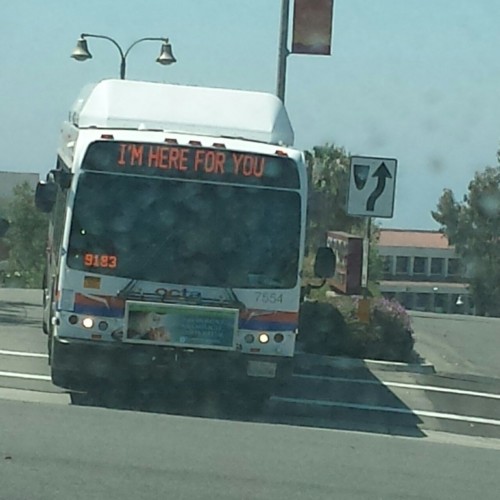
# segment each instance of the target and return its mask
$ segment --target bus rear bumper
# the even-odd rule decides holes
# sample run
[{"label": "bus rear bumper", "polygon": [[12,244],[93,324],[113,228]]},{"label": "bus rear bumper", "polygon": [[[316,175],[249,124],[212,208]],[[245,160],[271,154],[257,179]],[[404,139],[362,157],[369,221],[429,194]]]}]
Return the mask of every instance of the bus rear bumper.
[{"label": "bus rear bumper", "polygon": [[206,349],[183,349],[159,346],[101,342],[61,339],[55,337],[52,350],[52,380],[55,385],[71,390],[85,390],[96,384],[117,385],[135,383],[181,384],[184,382],[215,385],[234,383],[250,383],[257,386],[273,387],[276,382],[282,382],[291,376],[293,368],[293,358],[244,354],[233,351],[218,351]]}]

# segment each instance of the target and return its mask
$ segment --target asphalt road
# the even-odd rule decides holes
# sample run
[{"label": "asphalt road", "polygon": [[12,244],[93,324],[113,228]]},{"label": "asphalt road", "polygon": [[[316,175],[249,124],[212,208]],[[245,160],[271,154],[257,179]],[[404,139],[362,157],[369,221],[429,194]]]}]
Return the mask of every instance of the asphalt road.
[{"label": "asphalt road", "polygon": [[425,440],[290,426],[227,421],[79,407],[7,401],[0,401],[0,499],[5,500],[32,500],[153,499],[163,498],[184,499],[333,499],[468,499],[478,497],[484,500],[497,499],[500,488],[500,442],[440,435]]},{"label": "asphalt road", "polygon": [[[149,396],[148,400],[104,403],[111,407],[213,418],[365,431],[383,434],[424,437],[430,429],[468,435],[500,438],[500,378],[471,375],[462,372],[429,374],[392,371],[379,371],[365,367],[354,369],[337,367],[327,370],[302,370],[296,373],[288,385],[276,392],[261,413],[233,412],[228,414],[225,407],[211,395],[203,395],[202,401],[164,402],[161,392]],[[37,401],[69,405],[69,395],[51,384],[46,352],[46,336],[42,334],[40,326],[40,291],[0,289],[0,398],[30,402]],[[444,350],[439,351],[430,353],[437,357]]]},{"label": "asphalt road", "polygon": [[[47,338],[41,331],[41,290],[10,289],[0,288],[0,387],[16,388],[47,392],[61,392],[51,384],[47,362]],[[28,378],[24,378],[13,376],[17,373],[32,376]]]},{"label": "asphalt road", "polygon": [[411,313],[416,341],[416,349],[426,360],[435,365],[437,371],[447,373],[473,374],[482,376],[500,378],[500,365],[499,361],[500,349],[500,318],[489,318],[459,315],[448,315],[428,313]]}]

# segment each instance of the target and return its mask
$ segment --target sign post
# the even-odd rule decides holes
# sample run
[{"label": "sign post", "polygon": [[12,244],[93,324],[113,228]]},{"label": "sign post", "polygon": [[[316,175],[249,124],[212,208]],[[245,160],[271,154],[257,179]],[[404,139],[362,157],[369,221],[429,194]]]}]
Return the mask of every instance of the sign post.
[{"label": "sign post", "polygon": [[287,66],[287,59],[289,52],[287,47],[289,18],[290,0],[282,0],[280,20],[280,32],[278,54],[278,62],[277,85],[276,94],[284,103],[285,97],[286,74]]},{"label": "sign post", "polygon": [[392,218],[394,209],[395,187],[396,182],[397,160],[392,158],[353,156],[350,159],[350,176],[347,206],[347,214],[355,216],[363,216],[367,219],[363,244],[362,281],[363,298],[359,301],[358,317],[361,321],[369,323],[368,279],[371,227],[372,217],[387,218]]},{"label": "sign post", "polygon": [[371,217],[367,217],[363,242],[362,276],[362,297],[358,304],[358,319],[362,322],[368,324],[370,321],[370,300],[368,296],[368,280],[369,258],[370,247],[371,227]]},{"label": "sign post", "polygon": [[364,292],[364,296],[368,295],[367,294],[368,282],[368,272],[369,254],[370,248],[371,226],[371,217],[368,217],[366,221],[365,233],[363,241],[363,250],[362,273],[362,288]]},{"label": "sign post", "polygon": [[281,0],[280,29],[278,53],[278,65],[276,94],[284,103],[285,97],[285,91],[287,64],[287,57],[291,54],[326,55],[331,55],[331,44],[333,20],[333,10],[334,0],[294,0],[293,17],[293,38],[291,52],[287,47],[291,0]]}]

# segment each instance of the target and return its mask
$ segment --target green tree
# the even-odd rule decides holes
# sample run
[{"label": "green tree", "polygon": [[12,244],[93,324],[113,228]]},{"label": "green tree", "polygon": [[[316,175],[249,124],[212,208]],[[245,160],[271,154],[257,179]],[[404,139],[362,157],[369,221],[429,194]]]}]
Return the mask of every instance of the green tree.
[{"label": "green tree", "polygon": [[8,217],[10,221],[10,227],[5,238],[10,249],[8,269],[9,274],[17,277],[16,283],[21,286],[30,287],[41,287],[44,266],[48,224],[48,217],[37,210],[34,204],[34,191],[26,182],[15,187],[13,191],[13,198],[8,207]]},{"label": "green tree", "polygon": [[322,146],[316,146],[310,151],[305,152],[309,178],[308,213],[308,230],[307,241],[308,249],[316,248],[325,244],[326,231],[330,230],[351,232],[355,234],[361,234],[364,223],[363,218],[349,216],[346,211],[347,196],[349,183],[349,156],[344,149],[333,144],[327,143]]},{"label": "green tree", "polygon": [[[445,189],[437,204],[437,210],[432,212],[433,218],[441,225],[441,229],[449,239],[450,244],[454,245],[457,253],[464,262],[472,296],[478,314],[500,316],[500,254],[499,250],[500,238],[500,167],[489,167],[484,170],[476,173],[473,179],[469,184],[467,193],[460,202],[456,200],[453,191]],[[497,156],[500,164],[500,152]]]}]

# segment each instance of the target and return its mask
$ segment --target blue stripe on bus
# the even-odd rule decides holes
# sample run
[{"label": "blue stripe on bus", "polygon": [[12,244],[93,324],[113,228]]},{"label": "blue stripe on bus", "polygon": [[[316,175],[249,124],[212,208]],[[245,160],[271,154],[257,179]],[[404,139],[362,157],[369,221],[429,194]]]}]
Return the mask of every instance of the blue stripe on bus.
[{"label": "blue stripe on bus", "polygon": [[80,304],[75,303],[74,308],[74,312],[80,314],[86,314],[95,316],[112,317],[119,318],[124,316],[124,310],[121,308],[111,308],[107,307],[103,304],[96,305]]}]

